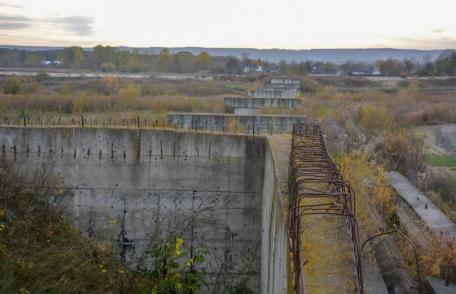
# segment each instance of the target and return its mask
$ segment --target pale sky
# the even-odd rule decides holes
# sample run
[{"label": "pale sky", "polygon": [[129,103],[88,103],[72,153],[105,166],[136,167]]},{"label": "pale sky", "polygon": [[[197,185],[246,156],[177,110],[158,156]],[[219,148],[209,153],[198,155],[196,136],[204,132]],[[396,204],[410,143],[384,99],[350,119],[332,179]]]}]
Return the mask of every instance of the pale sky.
[{"label": "pale sky", "polygon": [[93,46],[97,44],[135,46],[139,47],[158,46],[174,47],[181,46],[278,48],[299,49],[322,48],[361,48],[384,47],[428,49],[441,49],[456,48],[456,0],[185,0],[55,0],[0,0],[0,45],[70,45]]}]

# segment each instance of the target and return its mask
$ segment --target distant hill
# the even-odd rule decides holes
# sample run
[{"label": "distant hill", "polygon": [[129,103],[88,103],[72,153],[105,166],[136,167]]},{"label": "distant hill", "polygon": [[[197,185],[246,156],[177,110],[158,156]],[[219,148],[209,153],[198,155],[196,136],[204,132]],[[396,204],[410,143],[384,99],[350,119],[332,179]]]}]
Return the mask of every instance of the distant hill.
[{"label": "distant hill", "polygon": [[[371,62],[378,60],[390,58],[402,60],[406,58],[413,59],[419,62],[435,60],[444,50],[426,50],[404,49],[381,48],[363,49],[318,49],[300,50],[278,49],[233,48],[215,48],[193,47],[170,47],[170,51],[174,53],[186,51],[195,54],[206,51],[213,56],[231,56],[240,57],[244,53],[248,54],[249,58],[275,62],[282,60],[301,62],[309,60],[316,61],[342,63],[349,60]],[[0,45],[0,48],[15,48],[29,50],[57,50],[64,47],[15,46],[13,45]],[[145,54],[150,53],[158,53],[165,47],[149,47],[137,48],[122,46],[118,50],[132,50],[136,49],[141,53]],[[92,48],[85,48],[85,50],[92,50]]]}]

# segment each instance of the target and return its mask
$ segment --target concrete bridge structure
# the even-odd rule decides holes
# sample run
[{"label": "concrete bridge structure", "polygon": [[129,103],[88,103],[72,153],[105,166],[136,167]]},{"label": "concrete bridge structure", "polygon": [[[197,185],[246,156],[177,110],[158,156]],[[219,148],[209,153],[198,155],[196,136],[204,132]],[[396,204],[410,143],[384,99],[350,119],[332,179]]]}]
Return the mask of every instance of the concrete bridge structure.
[{"label": "concrete bridge structure", "polygon": [[263,115],[251,114],[253,115],[214,113],[172,113],[168,115],[168,120],[171,125],[175,125],[179,128],[198,130],[226,131],[228,132],[256,134],[263,133],[289,133],[292,131],[293,125],[303,123],[307,121],[306,116],[274,115]]},{"label": "concrete bridge structure", "polygon": [[61,202],[68,216],[89,240],[112,242],[120,260],[126,265],[137,270],[148,266],[147,250],[162,240],[178,235],[183,237],[187,248],[192,243],[194,249],[207,244],[209,252],[205,266],[209,275],[209,293],[220,293],[227,288],[245,282],[249,288],[256,292],[267,293],[287,293],[287,238],[285,222],[286,202],[287,164],[279,174],[278,162],[288,162],[289,147],[282,144],[283,152],[277,152],[270,137],[159,130],[99,128],[77,128],[62,127],[44,128],[0,127],[0,159],[9,161],[25,173],[32,173],[43,168],[51,168],[60,180],[65,192]]}]

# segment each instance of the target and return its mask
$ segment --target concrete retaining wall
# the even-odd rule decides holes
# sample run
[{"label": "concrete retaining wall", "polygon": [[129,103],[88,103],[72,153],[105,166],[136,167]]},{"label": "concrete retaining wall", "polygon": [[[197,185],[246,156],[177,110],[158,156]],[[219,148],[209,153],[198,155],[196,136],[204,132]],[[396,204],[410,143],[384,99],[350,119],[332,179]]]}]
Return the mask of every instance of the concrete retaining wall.
[{"label": "concrete retaining wall", "polygon": [[264,87],[253,91],[249,91],[248,96],[255,98],[294,98],[298,97],[300,93],[299,89],[293,88],[288,88],[268,87]]},{"label": "concrete retaining wall", "polygon": [[270,107],[274,107],[293,108],[301,104],[302,100],[297,98],[253,98],[245,97],[247,98],[235,97],[225,97],[224,100],[224,104],[238,108],[255,108]]},{"label": "concrete retaining wall", "polygon": [[286,216],[285,214],[287,210],[284,206],[283,197],[279,191],[279,180],[277,176],[275,159],[270,144],[267,144],[265,155],[265,166],[263,191],[262,214],[262,227],[261,284],[261,293],[287,293],[287,251],[288,253],[287,233],[285,225],[286,221]]},{"label": "concrete retaining wall", "polygon": [[32,171],[42,168],[44,164],[53,167],[55,173],[60,175],[64,186],[68,192],[63,201],[69,216],[88,239],[112,241],[121,260],[130,267],[139,268],[147,265],[146,249],[169,236],[179,235],[183,237],[188,247],[192,241],[195,247],[207,244],[210,251],[206,266],[209,273],[211,293],[220,291],[243,281],[257,293],[260,288],[263,293],[278,293],[274,289],[286,289],[286,273],[285,268],[286,244],[284,219],[276,203],[276,182],[273,159],[266,138],[154,130],[58,128],[12,128],[2,127],[0,131],[1,158],[12,161],[23,170]]},{"label": "concrete retaining wall", "polygon": [[193,129],[199,129],[221,131],[226,131],[246,133],[287,133],[291,132],[294,124],[306,122],[306,116],[272,115],[245,115],[223,114],[199,113],[172,113],[168,115],[168,119],[171,124],[176,125],[180,128]]}]

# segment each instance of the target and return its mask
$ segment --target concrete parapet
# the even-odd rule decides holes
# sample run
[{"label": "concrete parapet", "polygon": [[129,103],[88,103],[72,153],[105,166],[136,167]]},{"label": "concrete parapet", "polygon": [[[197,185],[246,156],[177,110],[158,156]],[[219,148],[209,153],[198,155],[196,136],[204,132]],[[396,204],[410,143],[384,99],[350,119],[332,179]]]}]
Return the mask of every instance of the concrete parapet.
[{"label": "concrete parapet", "polygon": [[296,98],[299,96],[300,92],[298,88],[289,88],[267,87],[263,87],[261,88],[257,88],[259,89],[253,91],[249,91],[248,96],[254,98]]},{"label": "concrete parapet", "polygon": [[270,84],[274,86],[285,86],[296,87],[300,87],[300,80],[296,79],[282,78],[275,78],[271,80]]},{"label": "concrete parapet", "polygon": [[287,133],[291,132],[294,124],[302,123],[307,121],[306,116],[273,115],[243,115],[216,113],[170,113],[168,116],[169,123],[177,125],[179,128],[208,130],[246,133]]},{"label": "concrete parapet", "polygon": [[296,98],[267,98],[237,97],[224,97],[224,104],[227,105],[232,106],[236,108],[253,108],[274,107],[292,108],[296,107],[302,103],[302,99]]}]

